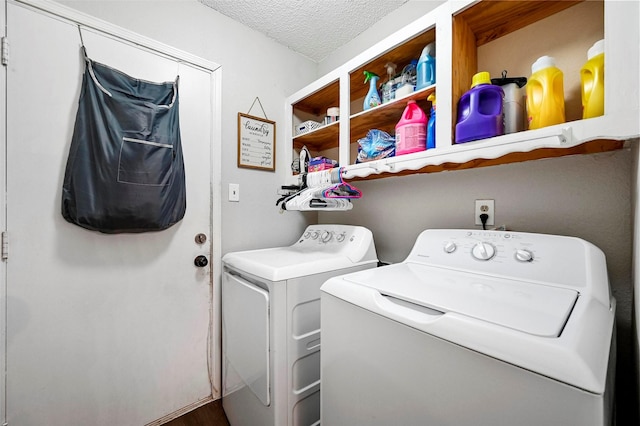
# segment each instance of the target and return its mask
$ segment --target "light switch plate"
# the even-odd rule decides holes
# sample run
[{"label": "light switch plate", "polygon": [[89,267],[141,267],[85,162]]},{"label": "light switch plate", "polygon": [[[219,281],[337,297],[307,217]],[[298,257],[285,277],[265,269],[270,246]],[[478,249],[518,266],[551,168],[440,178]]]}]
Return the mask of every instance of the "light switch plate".
[{"label": "light switch plate", "polygon": [[234,202],[240,202],[239,184],[230,183],[229,186],[228,200]]}]

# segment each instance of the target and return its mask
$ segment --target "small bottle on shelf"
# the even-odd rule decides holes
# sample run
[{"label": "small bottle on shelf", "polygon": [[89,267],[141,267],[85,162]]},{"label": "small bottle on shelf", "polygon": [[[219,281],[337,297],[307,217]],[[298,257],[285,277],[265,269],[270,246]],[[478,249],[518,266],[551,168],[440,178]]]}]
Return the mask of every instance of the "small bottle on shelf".
[{"label": "small bottle on shelf", "polygon": [[372,72],[368,71],[364,71],[365,79],[365,83],[370,82],[369,91],[365,97],[363,105],[363,109],[366,110],[379,105],[382,103],[377,89],[377,83],[379,79],[378,75]]},{"label": "small bottle on shelf", "polygon": [[518,132],[524,130],[524,98],[521,89],[527,84],[527,77],[507,77],[507,71],[503,70],[501,78],[495,78],[491,79],[492,84],[502,87],[504,94],[503,104],[504,122],[504,133],[506,134]]}]

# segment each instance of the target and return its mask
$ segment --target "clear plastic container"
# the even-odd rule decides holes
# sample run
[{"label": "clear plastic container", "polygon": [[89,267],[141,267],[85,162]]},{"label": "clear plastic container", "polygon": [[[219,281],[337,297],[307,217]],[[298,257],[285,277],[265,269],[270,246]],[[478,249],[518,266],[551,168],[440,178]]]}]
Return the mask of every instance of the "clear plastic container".
[{"label": "clear plastic container", "polygon": [[426,136],[427,116],[423,110],[417,105],[415,101],[409,100],[400,120],[396,126],[396,155],[401,155],[426,150]]},{"label": "clear plastic container", "polygon": [[519,132],[525,129],[524,109],[524,91],[521,89],[526,85],[527,81],[526,77],[507,77],[507,71],[503,70],[501,78],[495,78],[491,79],[492,83],[501,87],[504,92],[503,106],[504,120],[504,134]]},{"label": "clear plastic container", "polygon": [[580,72],[581,82],[581,93],[583,113],[583,118],[590,118],[604,115],[604,40],[600,40],[593,45],[588,51],[588,60],[582,68]]},{"label": "clear plastic container", "polygon": [[536,61],[532,66],[532,74],[527,83],[526,88],[527,101],[526,99],[528,126],[529,129],[536,129],[565,122],[565,107],[564,96],[563,75],[562,71],[555,66],[555,58],[548,56],[543,56]]},{"label": "clear plastic container", "polygon": [[416,72],[417,60],[412,60],[403,70],[401,74],[401,81],[398,85],[396,89],[395,94],[396,98],[400,98],[412,93],[415,89],[416,79]]}]

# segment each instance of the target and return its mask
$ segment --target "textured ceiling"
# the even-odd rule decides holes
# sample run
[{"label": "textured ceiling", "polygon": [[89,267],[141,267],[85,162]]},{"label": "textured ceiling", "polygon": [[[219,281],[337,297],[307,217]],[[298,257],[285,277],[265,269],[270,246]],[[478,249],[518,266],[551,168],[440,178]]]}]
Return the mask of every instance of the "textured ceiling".
[{"label": "textured ceiling", "polygon": [[262,33],[297,52],[317,62],[327,57],[330,53],[348,42],[385,16],[409,0],[198,0],[202,3],[233,19],[242,23]]}]

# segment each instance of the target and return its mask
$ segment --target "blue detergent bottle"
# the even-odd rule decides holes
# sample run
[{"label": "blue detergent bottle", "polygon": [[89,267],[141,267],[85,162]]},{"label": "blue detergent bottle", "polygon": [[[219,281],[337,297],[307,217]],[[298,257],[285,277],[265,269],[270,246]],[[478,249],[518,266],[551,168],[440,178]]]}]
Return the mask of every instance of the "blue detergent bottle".
[{"label": "blue detergent bottle", "polygon": [[430,94],[426,100],[431,101],[432,105],[427,125],[427,134],[426,149],[436,148],[435,124],[436,120],[436,97],[435,93]]},{"label": "blue detergent bottle", "polygon": [[370,87],[368,92],[364,99],[363,110],[367,110],[373,107],[377,106],[381,104],[381,99],[377,90],[377,83],[379,79],[379,76],[372,72],[364,70],[365,79],[365,83],[370,82]]},{"label": "blue detergent bottle", "polygon": [[431,43],[424,47],[424,48],[417,64],[417,78],[415,90],[417,91],[434,84],[436,80],[435,61],[435,43]]}]

